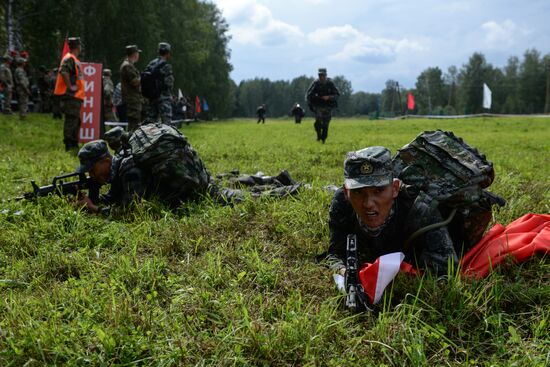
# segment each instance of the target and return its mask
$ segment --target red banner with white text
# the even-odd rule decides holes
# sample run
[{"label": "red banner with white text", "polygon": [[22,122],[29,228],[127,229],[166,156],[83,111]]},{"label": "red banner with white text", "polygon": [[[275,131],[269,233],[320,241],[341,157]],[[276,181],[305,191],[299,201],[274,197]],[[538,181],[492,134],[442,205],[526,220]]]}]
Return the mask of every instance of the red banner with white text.
[{"label": "red banner with white text", "polygon": [[102,64],[92,63],[81,63],[81,68],[84,80],[84,85],[85,95],[81,110],[81,122],[79,134],[79,142],[83,143],[99,139],[100,135],[102,92]]}]

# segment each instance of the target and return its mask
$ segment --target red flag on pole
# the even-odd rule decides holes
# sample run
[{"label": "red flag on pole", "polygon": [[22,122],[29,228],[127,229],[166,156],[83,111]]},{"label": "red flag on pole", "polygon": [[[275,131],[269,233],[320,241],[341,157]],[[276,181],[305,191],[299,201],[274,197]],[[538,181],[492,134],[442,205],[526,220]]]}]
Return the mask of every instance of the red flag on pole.
[{"label": "red flag on pole", "polygon": [[407,103],[408,110],[414,110],[415,104],[414,96],[413,94],[409,92],[408,94],[408,98]]},{"label": "red flag on pole", "polygon": [[66,54],[70,52],[70,48],[69,47],[67,38],[65,38],[62,52],[61,57],[62,60],[63,58]]},{"label": "red flag on pole", "polygon": [[201,104],[200,100],[198,96],[196,96],[195,107],[195,112],[198,113],[196,114],[201,113]]}]

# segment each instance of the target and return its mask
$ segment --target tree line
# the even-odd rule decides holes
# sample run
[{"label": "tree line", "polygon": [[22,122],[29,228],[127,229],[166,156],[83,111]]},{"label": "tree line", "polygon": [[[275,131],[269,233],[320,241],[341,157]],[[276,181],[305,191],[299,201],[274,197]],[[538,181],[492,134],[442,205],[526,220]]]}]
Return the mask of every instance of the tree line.
[{"label": "tree line", "polygon": [[[372,115],[393,116],[407,114],[438,115],[472,114],[483,112],[483,83],[487,84],[492,92],[492,104],[491,113],[519,114],[550,113],[550,54],[543,57],[537,49],[528,49],[521,59],[516,56],[510,57],[504,67],[500,68],[490,65],[482,53],[475,52],[459,70],[456,66],[450,66],[445,73],[438,67],[430,67],[422,71],[416,80],[414,88],[402,88],[396,80],[390,79],[385,84],[385,88],[379,93],[354,92],[350,81],[343,76],[337,76],[332,79],[341,92],[337,113],[342,116]],[[285,116],[295,101],[305,105],[305,91],[314,78],[301,76],[289,81],[271,81],[259,78],[243,81],[237,86],[235,116],[254,116],[256,106],[266,102],[270,116]],[[409,93],[413,94],[415,101],[415,108],[411,111],[407,109],[407,97]]]},{"label": "tree line", "polygon": [[[7,9],[10,4],[17,49],[29,51],[31,65],[53,67],[58,65],[65,36],[80,36],[84,44],[83,61],[97,62],[113,70],[113,80],[118,80],[118,68],[124,57],[124,46],[136,43],[143,51],[137,66],[141,71],[156,54],[158,42],[165,41],[172,44],[172,63],[176,80],[175,86],[191,97],[197,95],[207,100],[211,113],[218,117],[241,117],[254,116],[258,104],[267,103],[269,117],[287,116],[294,102],[306,106],[305,93],[314,77],[302,75],[288,81],[259,78],[241,81],[238,85],[229,77],[231,71],[228,26],[215,4],[198,0],[166,0],[158,1],[136,0],[6,0],[0,11],[0,20],[7,25]],[[380,94],[353,90],[351,82],[341,75],[333,78],[341,93],[337,114],[344,116],[369,115],[436,114],[469,114],[482,112],[483,84],[487,84],[492,91],[492,113],[550,113],[550,54],[543,56],[535,49],[528,49],[521,58],[512,55],[504,67],[498,68],[490,64],[482,53],[474,53],[462,67],[451,66],[445,71],[438,67],[429,67],[421,72],[413,88],[403,89],[397,80],[389,79]],[[407,93],[414,94],[416,106],[412,112],[407,110]],[[0,28],[0,43],[7,44],[8,35],[6,29]]]}]

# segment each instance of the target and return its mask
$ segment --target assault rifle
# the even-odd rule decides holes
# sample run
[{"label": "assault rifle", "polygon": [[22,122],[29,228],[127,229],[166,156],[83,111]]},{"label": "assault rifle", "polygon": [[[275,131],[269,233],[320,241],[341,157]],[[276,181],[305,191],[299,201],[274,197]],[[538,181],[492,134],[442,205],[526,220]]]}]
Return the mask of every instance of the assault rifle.
[{"label": "assault rifle", "polygon": [[38,186],[34,180],[31,180],[33,190],[25,193],[21,196],[14,199],[19,200],[25,199],[28,200],[32,200],[38,197],[47,196],[51,194],[55,194],[60,196],[73,195],[77,195],[80,190],[88,190],[88,195],[93,202],[97,202],[99,198],[99,192],[100,186],[89,177],[85,175],[85,173],[74,172],[72,173],[64,174],[53,178],[52,184],[44,186]]},{"label": "assault rifle", "polygon": [[355,234],[349,234],[347,238],[346,269],[345,278],[346,302],[346,306],[354,311],[359,311],[364,310],[373,311],[369,306],[369,302],[358,276],[357,238]]}]

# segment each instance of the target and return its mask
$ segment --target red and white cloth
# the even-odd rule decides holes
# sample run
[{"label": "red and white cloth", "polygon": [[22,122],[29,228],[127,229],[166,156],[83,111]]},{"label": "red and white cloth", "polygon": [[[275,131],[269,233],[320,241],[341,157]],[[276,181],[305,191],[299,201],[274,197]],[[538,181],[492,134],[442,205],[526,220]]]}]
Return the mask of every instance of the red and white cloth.
[{"label": "red and white cloth", "polygon": [[[536,214],[527,214],[514,221],[505,227],[498,223],[491,228],[478,244],[468,251],[461,261],[462,274],[467,277],[480,279],[488,275],[498,265],[509,258],[518,263],[527,260],[537,254],[550,254],[550,215]],[[372,305],[379,302],[385,289],[400,271],[415,275],[420,274],[411,265],[402,261],[404,257],[403,253],[397,252],[378,257],[374,263],[364,263],[359,272],[359,279]]]}]

